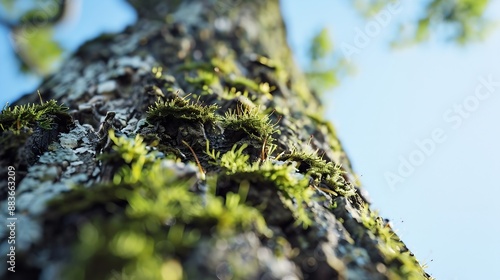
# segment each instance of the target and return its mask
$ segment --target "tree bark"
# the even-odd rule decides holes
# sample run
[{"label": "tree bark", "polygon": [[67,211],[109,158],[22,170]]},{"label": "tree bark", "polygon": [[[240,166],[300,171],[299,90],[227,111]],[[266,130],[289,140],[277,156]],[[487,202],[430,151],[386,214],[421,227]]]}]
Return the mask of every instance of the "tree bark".
[{"label": "tree bark", "polygon": [[[233,1],[214,0],[198,1],[130,1],[138,11],[139,21],[119,34],[101,36],[85,44],[39,87],[43,101],[54,99],[68,106],[72,121],[57,115],[50,129],[43,129],[36,123],[17,134],[5,130],[1,136],[5,145],[0,148],[2,171],[13,165],[16,170],[16,213],[17,221],[15,251],[16,273],[7,272],[8,263],[3,260],[1,272],[10,279],[58,279],[78,276],[83,279],[126,279],[135,277],[139,279],[408,279],[430,278],[385,221],[372,212],[332,126],[322,118],[321,102],[307,87],[304,77],[296,67],[286,40],[286,33],[277,0]],[[191,179],[190,196],[204,198],[210,195],[210,189],[227,204],[231,193],[238,194],[246,207],[257,210],[264,217],[268,231],[259,230],[258,225],[240,226],[227,232],[218,230],[222,221],[184,219],[182,215],[152,231],[146,220],[127,217],[137,207],[114,188],[132,192],[137,183],[125,183],[116,179],[123,168],[134,164],[117,158],[116,138],[107,133],[111,128],[116,135],[130,139],[140,134],[149,152],[157,151],[155,161],[164,163],[176,178]],[[119,254],[109,248],[122,229],[144,233],[153,244],[150,254],[159,258],[160,267],[151,268],[137,256]],[[212,150],[222,155],[243,146],[252,170],[233,172],[206,153]],[[216,103],[215,116],[169,112],[173,105],[153,117],[151,111],[155,104],[199,104],[202,109]],[[161,250],[166,235],[170,237],[176,225],[199,233],[190,246],[178,245],[188,239],[187,235]],[[286,185],[277,175],[282,165],[290,166],[287,176],[309,181],[303,188],[308,191],[308,198],[298,197],[305,192]],[[264,128],[272,128],[271,134],[258,131],[259,125],[238,122],[238,118],[262,119]],[[0,233],[3,258],[9,250],[9,230],[4,228]],[[32,94],[21,98],[16,104],[39,103],[39,95]],[[3,190],[1,209],[6,219],[8,192]],[[3,172],[1,186],[7,186],[7,171]],[[94,251],[83,251],[90,244],[99,244]],[[231,111],[239,127],[230,126]],[[93,243],[86,242],[94,232],[99,232]],[[248,194],[241,195],[242,186],[248,186]],[[135,267],[128,264],[137,259]]]}]

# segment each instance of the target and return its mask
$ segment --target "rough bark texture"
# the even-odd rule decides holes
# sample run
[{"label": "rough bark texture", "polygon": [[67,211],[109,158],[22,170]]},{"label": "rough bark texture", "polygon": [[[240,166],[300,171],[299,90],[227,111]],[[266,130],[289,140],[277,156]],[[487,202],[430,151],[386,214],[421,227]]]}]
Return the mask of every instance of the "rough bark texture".
[{"label": "rough bark texture", "polygon": [[[34,123],[18,132],[2,131],[1,170],[16,166],[16,214],[18,218],[16,241],[16,274],[6,272],[6,260],[1,261],[1,273],[9,279],[55,279],[79,276],[83,279],[144,279],[153,278],[176,279],[180,276],[191,279],[423,279],[429,277],[385,221],[369,210],[367,202],[331,125],[322,119],[320,100],[307,89],[303,75],[296,69],[288,46],[277,0],[241,1],[129,1],[138,8],[140,20],[120,34],[102,36],[82,46],[59,70],[39,87],[43,100],[55,99],[69,107],[73,122],[55,114],[51,129],[45,129]],[[155,160],[164,162],[162,168],[175,179],[191,177],[190,195],[204,197],[212,190],[227,204],[231,193],[239,193],[243,185],[249,190],[241,203],[261,213],[265,220],[265,230],[252,223],[220,231],[222,219],[182,218],[165,221],[153,230],[145,216],[140,219],[125,218],[135,207],[125,195],[112,193],[114,189],[131,190],[139,185],[132,179],[115,179],[119,169],[135,163],[122,159],[113,148],[117,140],[107,133],[112,128],[116,135],[132,139],[139,134],[151,153],[156,151]],[[105,251],[128,222],[151,238],[151,251],[140,251],[146,255],[156,254],[159,268],[140,261],[143,256]],[[233,170],[207,155],[207,141],[210,149],[225,154],[233,148],[247,147],[241,153],[249,157],[247,167]],[[83,254],[87,238],[97,231],[102,237],[99,249]],[[183,238],[164,247],[162,238],[169,238],[180,223],[185,230]],[[180,245],[188,230],[199,230],[191,245]],[[0,230],[1,252],[7,252],[8,229]],[[39,103],[38,95],[28,95],[17,103]],[[1,191],[1,209],[7,209],[7,191]],[[281,166],[286,166],[286,179],[278,177]],[[207,109],[210,104],[218,104],[213,115]],[[295,182],[305,190],[297,190],[290,182]],[[205,171],[193,164],[197,159]],[[7,185],[4,171],[1,186]],[[191,111],[184,108],[191,104],[196,108]],[[261,121],[262,127],[251,121]],[[134,258],[136,267],[129,265]]]}]

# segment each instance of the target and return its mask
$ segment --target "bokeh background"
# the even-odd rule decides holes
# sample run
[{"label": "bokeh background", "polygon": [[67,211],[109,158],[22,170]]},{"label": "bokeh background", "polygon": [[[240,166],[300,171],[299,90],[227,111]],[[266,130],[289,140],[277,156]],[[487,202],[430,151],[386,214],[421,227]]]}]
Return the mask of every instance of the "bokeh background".
[{"label": "bokeh background", "polygon": [[[495,29],[484,41],[461,46],[437,40],[400,49],[390,48],[399,22],[418,12],[419,4],[403,2],[400,12],[392,15],[391,21],[374,36],[369,37],[369,43],[351,56],[347,64],[350,74],[343,76],[338,86],[323,94],[327,118],[333,121],[344,146],[364,186],[370,194],[374,206],[382,216],[391,220],[394,228],[431,274],[438,279],[500,279],[500,240],[500,144],[500,28]],[[305,68],[309,65],[308,50],[311,40],[323,28],[327,26],[337,57],[345,57],[344,46],[355,45],[356,28],[363,30],[373,19],[360,17],[348,1],[313,0],[309,1],[282,1],[283,12],[288,29],[289,42],[298,64]],[[136,14],[121,0],[78,0],[82,12],[56,28],[56,38],[66,50],[74,50],[82,43],[104,32],[120,32],[125,26],[134,22]],[[21,73],[12,48],[8,30],[0,25],[0,105],[13,101],[23,94],[35,91],[40,79],[32,75]],[[403,181],[393,185],[385,179],[389,171],[397,175],[403,160],[418,152],[418,143],[430,138],[436,129],[443,131],[445,141],[435,144],[433,151],[423,157],[410,175],[402,177]],[[497,83],[489,97],[470,104],[481,78],[491,79]],[[491,18],[500,18],[500,1],[492,1],[486,13]],[[463,103],[468,108],[461,117],[453,111]],[[445,117],[455,117],[456,124]]]}]

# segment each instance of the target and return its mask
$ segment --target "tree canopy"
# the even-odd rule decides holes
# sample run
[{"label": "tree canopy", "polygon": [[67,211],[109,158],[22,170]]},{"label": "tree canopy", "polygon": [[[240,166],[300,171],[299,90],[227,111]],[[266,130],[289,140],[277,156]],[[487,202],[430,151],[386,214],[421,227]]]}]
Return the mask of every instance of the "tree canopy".
[{"label": "tree canopy", "polygon": [[[20,69],[24,71],[30,71],[43,76],[48,74],[55,70],[57,62],[64,50],[54,38],[54,26],[69,14],[72,9],[73,1],[63,0],[28,0],[24,1],[0,0],[0,23],[11,30],[13,47],[20,64]],[[484,38],[493,26],[492,21],[484,16],[491,0],[433,0],[418,4],[420,8],[412,15],[400,23],[397,37],[392,43],[399,46],[422,43],[436,37],[448,42],[456,43],[461,45]],[[336,50],[328,37],[327,31],[320,31],[311,44],[310,61],[310,69],[306,69],[313,88],[320,91],[335,85],[345,72],[345,61],[337,57],[326,59]],[[362,17],[369,18],[380,12],[389,5],[405,5],[399,0],[356,0],[351,2],[353,7]],[[127,0],[127,2],[138,9],[139,16],[146,13],[145,9],[152,0],[146,1]],[[238,4],[238,1],[228,1],[226,9]]]}]

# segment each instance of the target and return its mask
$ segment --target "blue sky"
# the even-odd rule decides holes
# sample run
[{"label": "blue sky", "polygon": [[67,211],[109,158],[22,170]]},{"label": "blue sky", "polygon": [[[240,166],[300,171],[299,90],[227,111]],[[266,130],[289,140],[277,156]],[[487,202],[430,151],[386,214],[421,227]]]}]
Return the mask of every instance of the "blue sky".
[{"label": "blue sky", "polygon": [[[326,97],[327,115],[333,122],[361,180],[370,193],[375,207],[386,217],[390,218],[398,232],[421,261],[429,266],[428,271],[438,279],[500,279],[500,271],[495,267],[500,261],[500,242],[496,241],[500,233],[499,219],[500,207],[497,198],[500,194],[498,179],[500,164],[500,129],[496,121],[500,118],[500,87],[486,99],[474,104],[474,94],[480,78],[491,76],[500,83],[500,33],[497,29],[487,41],[462,48],[438,42],[433,42],[397,51],[388,48],[396,23],[416,9],[410,4],[402,4],[402,11],[394,16],[394,20],[376,36],[372,38],[370,44],[351,60],[357,71],[357,75],[349,77]],[[337,1],[315,0],[307,3],[287,1],[284,7],[290,33],[290,40],[299,61],[303,61],[304,41],[312,36],[312,32],[324,26],[329,28],[337,47],[341,48],[343,42],[353,44],[356,26],[363,30],[367,22],[359,19],[344,1]],[[416,142],[424,143],[436,129],[444,133],[432,152],[417,161],[419,165],[404,182],[391,187],[384,175],[389,172],[397,174],[401,156],[406,159],[419,153]],[[459,127],[448,118],[458,116],[453,112],[451,116],[448,110],[465,103],[470,110]],[[500,3],[496,2],[489,12],[492,16],[500,16]]]},{"label": "blue sky", "polygon": [[[500,128],[497,122],[500,118],[500,87],[481,100],[475,98],[476,88],[482,85],[480,77],[500,82],[500,31],[496,30],[485,42],[473,44],[463,48],[440,42],[433,42],[397,51],[392,50],[387,46],[398,21],[415,12],[415,5],[404,3],[399,12],[392,15],[392,20],[374,36],[370,37],[370,42],[351,58],[351,62],[357,73],[342,80],[341,85],[325,96],[326,116],[332,120],[358,174],[371,195],[374,206],[383,216],[391,219],[397,231],[422,263],[426,263],[431,274],[439,279],[500,279],[500,271],[495,267],[500,261],[499,223],[500,205],[497,200],[500,195],[499,181],[500,159]],[[309,1],[283,1],[283,10],[289,29],[290,42],[299,63],[304,64],[307,45],[314,34],[323,27],[328,27],[337,50],[346,44],[354,44],[356,28],[364,29],[368,21],[360,19],[346,1],[313,0]],[[103,1],[87,0],[81,2],[83,8],[81,17],[59,31],[58,36],[66,47],[73,49],[86,40],[101,32],[117,32],[134,19],[133,14],[116,0]],[[13,100],[21,94],[35,90],[38,80],[18,74],[9,45],[7,31],[0,28],[0,104]],[[397,171],[406,159],[413,169],[411,176]],[[399,176],[405,181],[391,186],[385,176],[390,173]],[[500,17],[500,4],[497,0],[489,11],[492,16]],[[464,106],[464,116],[454,112],[456,106]],[[436,131],[441,132],[437,142],[431,138]],[[426,143],[427,152],[416,143]],[[454,126],[458,117],[462,123],[458,128]],[[113,9],[113,17],[108,14]]]}]

